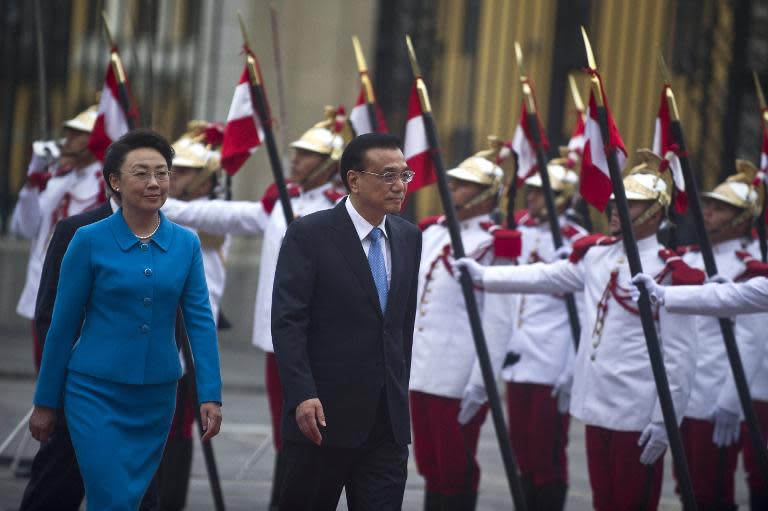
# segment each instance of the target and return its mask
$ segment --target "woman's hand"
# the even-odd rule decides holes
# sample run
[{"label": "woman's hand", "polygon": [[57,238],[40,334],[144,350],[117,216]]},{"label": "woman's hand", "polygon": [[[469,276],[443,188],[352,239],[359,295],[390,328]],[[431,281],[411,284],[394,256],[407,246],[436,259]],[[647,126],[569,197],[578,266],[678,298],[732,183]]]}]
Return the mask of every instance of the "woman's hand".
[{"label": "woman's hand", "polygon": [[215,402],[208,402],[200,404],[200,412],[202,421],[202,427],[205,432],[201,441],[206,442],[219,433],[222,420],[221,405]]},{"label": "woman's hand", "polygon": [[29,429],[33,438],[41,442],[47,442],[49,439],[56,422],[56,409],[39,406],[35,406],[29,420]]}]

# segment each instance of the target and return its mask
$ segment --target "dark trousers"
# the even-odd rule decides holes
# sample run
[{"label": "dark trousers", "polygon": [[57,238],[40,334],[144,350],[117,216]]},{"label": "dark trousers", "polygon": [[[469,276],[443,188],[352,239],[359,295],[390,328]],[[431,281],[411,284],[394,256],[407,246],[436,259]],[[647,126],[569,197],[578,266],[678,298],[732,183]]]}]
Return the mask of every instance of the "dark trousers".
[{"label": "dark trousers", "polygon": [[[30,479],[24,492],[20,506],[20,511],[78,511],[84,496],[84,486],[63,411],[59,411],[54,429],[48,442],[42,443],[32,462]],[[140,511],[153,511],[158,509],[157,481],[154,477],[141,503]]]},{"label": "dark trousers", "polygon": [[350,511],[391,511],[401,510],[407,475],[408,446],[395,444],[392,434],[383,391],[375,422],[369,437],[360,446],[352,448],[322,446],[283,440],[283,447],[286,466],[281,493],[279,509],[285,511],[315,511],[336,510],[342,489],[346,489],[347,503]]}]

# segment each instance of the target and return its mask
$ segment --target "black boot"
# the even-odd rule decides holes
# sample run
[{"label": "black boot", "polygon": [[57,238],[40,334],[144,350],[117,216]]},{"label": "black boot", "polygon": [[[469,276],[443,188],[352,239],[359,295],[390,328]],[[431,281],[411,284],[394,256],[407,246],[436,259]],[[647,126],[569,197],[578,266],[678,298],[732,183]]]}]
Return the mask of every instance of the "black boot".
[{"label": "black boot", "polygon": [[477,493],[461,493],[447,496],[445,495],[441,495],[440,502],[441,506],[439,509],[442,511],[474,511],[476,506],[477,497]]},{"label": "black boot", "polygon": [[275,461],[272,485],[272,489],[269,507],[269,511],[276,511],[279,507],[281,489],[286,467],[285,458],[279,450],[275,457]]},{"label": "black boot", "polygon": [[437,493],[426,491],[424,498],[424,511],[441,511],[441,500],[440,502],[441,495]]},{"label": "black boot", "polygon": [[560,480],[540,486],[536,488],[536,507],[528,508],[532,511],[562,511],[565,505],[567,490],[567,485]]},{"label": "black boot", "polygon": [[537,489],[533,482],[533,480],[527,476],[521,474],[521,482],[523,493],[524,499],[526,503],[526,508],[529,510],[536,510],[536,503]]}]

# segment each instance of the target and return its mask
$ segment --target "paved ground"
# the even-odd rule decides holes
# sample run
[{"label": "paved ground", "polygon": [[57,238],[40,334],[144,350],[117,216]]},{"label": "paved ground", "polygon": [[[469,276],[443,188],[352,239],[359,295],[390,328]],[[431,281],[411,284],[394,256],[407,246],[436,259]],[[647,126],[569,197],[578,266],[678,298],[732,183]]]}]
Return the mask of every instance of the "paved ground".
[{"label": "paved ground", "polygon": [[[269,496],[273,457],[272,446],[268,442],[262,456],[244,470],[247,461],[270,433],[268,410],[263,388],[263,357],[250,343],[253,302],[252,290],[256,288],[256,273],[250,257],[258,252],[258,244],[243,244],[239,253],[229,261],[229,286],[222,307],[234,324],[234,328],[223,333],[220,337],[224,386],[224,427],[214,443],[227,509],[232,510],[265,510]],[[13,312],[23,279],[24,246],[4,240],[0,245],[0,386],[0,444],[29,409],[34,386],[30,343],[26,331],[27,326]],[[492,427],[488,420],[482,432],[479,455],[483,472],[478,507],[481,511],[513,509]],[[582,426],[573,421],[569,449],[570,486],[567,509],[577,511],[591,510],[591,494],[587,475]],[[212,502],[201,454],[197,445],[187,510],[195,511],[212,510]],[[6,466],[0,466],[0,511],[14,509],[18,504],[27,480],[15,478]],[[405,510],[421,510],[423,484],[411,460],[404,506]],[[674,494],[668,454],[661,510],[679,510],[680,506]],[[737,477],[737,495],[743,510],[748,500],[741,468]],[[35,451],[36,444],[32,440],[24,452],[30,457]],[[10,448],[11,455],[16,446],[15,441]],[[339,509],[347,509],[342,500]]]}]

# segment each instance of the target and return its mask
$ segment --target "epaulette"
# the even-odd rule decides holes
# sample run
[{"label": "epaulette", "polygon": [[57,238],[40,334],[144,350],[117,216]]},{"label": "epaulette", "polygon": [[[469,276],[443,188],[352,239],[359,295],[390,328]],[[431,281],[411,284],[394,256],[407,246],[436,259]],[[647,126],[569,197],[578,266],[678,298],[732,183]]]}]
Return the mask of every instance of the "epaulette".
[{"label": "epaulette", "polygon": [[748,252],[746,251],[736,251],[737,256],[745,265],[745,271],[733,280],[738,281],[743,281],[751,279],[755,277],[768,277],[768,264],[757,259]]},{"label": "epaulette", "polygon": [[[276,184],[272,183],[266,189],[261,199],[262,204],[266,213],[270,215],[279,198],[279,192]],[[300,187],[294,183],[286,182],[288,194],[290,198],[297,198],[300,194]]]},{"label": "epaulette", "polygon": [[575,241],[589,235],[578,229],[574,226],[570,224],[566,224],[561,227],[561,234],[567,239],[575,242]]},{"label": "epaulette", "polygon": [[677,247],[676,251],[678,255],[683,256],[689,253],[696,253],[700,252],[700,247],[696,244],[692,244],[690,245],[686,245]]},{"label": "epaulette", "polygon": [[538,225],[539,223],[536,218],[530,216],[527,209],[523,209],[515,212],[513,216],[515,221],[515,225],[522,225],[530,227]]},{"label": "epaulette", "polygon": [[325,197],[334,205],[346,195],[343,193],[333,188],[328,188],[324,193]]},{"label": "epaulette", "polygon": [[594,246],[603,246],[615,244],[620,240],[619,238],[602,234],[591,234],[583,237],[575,241],[572,246],[572,251],[569,257],[569,261],[573,263],[577,263],[583,259],[587,252]]},{"label": "epaulette", "polygon": [[683,261],[682,257],[672,250],[664,248],[658,251],[659,256],[665,263],[665,267],[656,278],[657,282],[663,280],[667,275],[671,275],[672,285],[699,285],[704,283],[706,279],[706,275],[703,271],[693,268]]},{"label": "epaulette", "polygon": [[441,215],[430,216],[426,217],[419,221],[417,225],[421,231],[425,231],[428,228],[441,222],[445,217]]}]

